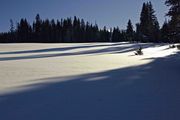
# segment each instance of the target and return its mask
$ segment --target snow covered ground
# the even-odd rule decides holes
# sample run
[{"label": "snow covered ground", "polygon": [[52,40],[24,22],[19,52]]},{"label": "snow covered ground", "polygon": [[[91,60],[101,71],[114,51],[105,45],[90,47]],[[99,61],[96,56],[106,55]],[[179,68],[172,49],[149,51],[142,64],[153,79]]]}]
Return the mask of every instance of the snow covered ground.
[{"label": "snow covered ground", "polygon": [[180,118],[179,112],[180,112],[180,56],[177,49],[169,49],[167,44],[142,44],[144,55],[142,56],[135,56],[134,52],[140,45],[136,43],[132,44],[126,43],[82,43],[80,44],[0,44],[0,120],[85,120],[179,120]]}]

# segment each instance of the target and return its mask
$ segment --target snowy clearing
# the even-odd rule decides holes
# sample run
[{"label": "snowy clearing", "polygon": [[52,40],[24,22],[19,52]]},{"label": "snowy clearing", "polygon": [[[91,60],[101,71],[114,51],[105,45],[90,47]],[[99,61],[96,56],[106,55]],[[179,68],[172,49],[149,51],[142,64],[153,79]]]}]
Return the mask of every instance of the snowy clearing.
[{"label": "snowy clearing", "polygon": [[142,44],[144,56],[135,56],[134,51],[139,48],[139,44],[121,43],[81,43],[79,44],[0,44],[0,120],[51,120],[121,120],[180,120],[179,110],[180,112],[180,76],[179,72],[180,68],[180,56],[177,49],[169,49],[169,46],[165,44]]}]

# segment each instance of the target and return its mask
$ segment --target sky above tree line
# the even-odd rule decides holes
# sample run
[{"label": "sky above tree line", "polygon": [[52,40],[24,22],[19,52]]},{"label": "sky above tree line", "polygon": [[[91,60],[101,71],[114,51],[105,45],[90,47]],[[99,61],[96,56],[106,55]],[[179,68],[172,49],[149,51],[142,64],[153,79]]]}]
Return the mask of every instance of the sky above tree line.
[{"label": "sky above tree line", "polygon": [[[143,2],[146,2],[150,0],[0,0],[0,32],[5,32],[9,30],[10,28],[10,19],[14,20],[14,24],[15,24],[20,21],[21,18],[26,18],[31,24],[33,21],[37,13],[40,14],[41,18],[44,19],[48,18],[49,19],[58,19],[76,16],[90,22],[91,23],[97,23],[101,29],[103,26],[107,26],[107,28],[119,26],[120,29],[125,29],[127,25],[128,19],[131,19],[133,24],[134,25],[139,22],[140,14],[142,7]],[[165,0],[151,0],[154,9],[155,9],[158,20],[160,24],[161,25],[162,25],[165,19],[165,15],[168,11],[168,7],[164,4]]]}]

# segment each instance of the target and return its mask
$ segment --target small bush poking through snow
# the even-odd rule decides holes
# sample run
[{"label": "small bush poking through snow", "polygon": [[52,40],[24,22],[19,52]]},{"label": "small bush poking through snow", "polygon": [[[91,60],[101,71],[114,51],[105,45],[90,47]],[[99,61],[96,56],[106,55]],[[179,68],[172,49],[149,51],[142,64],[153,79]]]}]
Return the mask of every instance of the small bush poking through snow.
[{"label": "small bush poking through snow", "polygon": [[177,49],[180,50],[180,43],[178,46],[177,44]]},{"label": "small bush poking through snow", "polygon": [[143,55],[142,49],[141,45],[140,47],[137,51],[136,49],[135,55]]},{"label": "small bush poking through snow", "polygon": [[169,48],[175,48],[177,47],[173,44],[174,45],[169,45]]}]

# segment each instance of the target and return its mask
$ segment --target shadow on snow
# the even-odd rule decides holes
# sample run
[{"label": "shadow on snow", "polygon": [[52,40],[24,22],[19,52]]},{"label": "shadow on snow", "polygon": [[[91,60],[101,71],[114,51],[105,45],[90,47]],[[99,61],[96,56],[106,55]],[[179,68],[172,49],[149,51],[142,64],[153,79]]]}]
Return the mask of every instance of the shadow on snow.
[{"label": "shadow on snow", "polygon": [[[35,53],[44,53],[44,54],[26,55],[15,57],[0,57],[0,61],[4,61],[21,60],[35,59],[44,58],[59,57],[63,56],[67,56],[84,55],[94,55],[111,54],[116,54],[123,53],[127,52],[134,51],[139,47],[139,44],[135,44],[121,43],[112,43],[114,44],[99,45],[81,46],[68,47],[60,48],[52,48],[46,49],[34,50],[24,51],[6,52],[1,52],[0,55],[9,54],[18,54]],[[105,47],[103,46],[107,46],[107,48],[103,48],[94,50],[82,50],[78,52],[74,52],[58,53],[48,54],[44,52],[63,52],[65,51],[78,49],[83,48],[101,47]],[[143,48],[153,47],[153,44],[142,44]],[[117,45],[127,44],[130,46],[119,46]]]},{"label": "shadow on snow", "polygon": [[[164,58],[154,59],[154,61],[148,64],[144,65],[118,69],[97,73],[61,78],[61,77],[42,79],[43,80],[53,81],[50,83],[41,83],[28,86],[24,86],[32,89],[30,89],[15,93],[2,95],[0,97],[0,120],[49,120],[49,119],[56,120],[180,120],[179,110],[180,112],[180,76],[179,71],[180,69],[179,54],[178,54]],[[62,79],[65,79],[65,81],[57,82]]]}]

